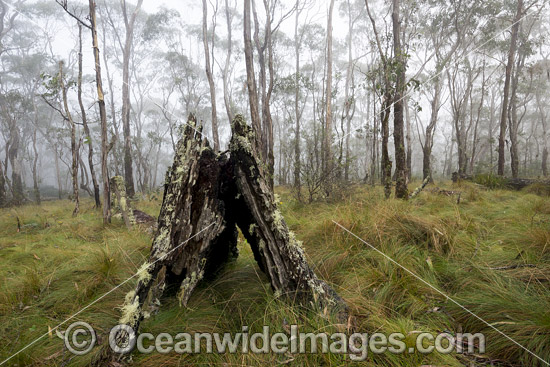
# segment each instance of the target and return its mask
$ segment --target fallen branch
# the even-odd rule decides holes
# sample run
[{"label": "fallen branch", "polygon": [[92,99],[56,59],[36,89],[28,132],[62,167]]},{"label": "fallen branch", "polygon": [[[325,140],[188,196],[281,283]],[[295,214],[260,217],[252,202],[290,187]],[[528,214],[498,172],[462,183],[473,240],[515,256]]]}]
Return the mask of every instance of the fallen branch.
[{"label": "fallen branch", "polygon": [[417,187],[409,196],[409,199],[413,199],[414,198],[426,187],[430,180],[430,178],[429,176],[425,178],[421,185],[422,186]]}]

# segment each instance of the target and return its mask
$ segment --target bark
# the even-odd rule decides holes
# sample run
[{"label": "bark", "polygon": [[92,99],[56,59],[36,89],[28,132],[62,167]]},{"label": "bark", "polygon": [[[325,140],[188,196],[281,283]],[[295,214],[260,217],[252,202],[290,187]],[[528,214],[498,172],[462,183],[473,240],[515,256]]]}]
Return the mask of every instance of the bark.
[{"label": "bark", "polygon": [[[221,184],[221,177],[228,169],[228,160],[223,155],[217,156],[202,136],[202,127],[197,125],[194,117],[190,116],[188,124],[184,126],[182,137],[178,143],[173,164],[166,174],[164,196],[158,220],[158,227],[148,261],[138,271],[138,282],[136,288],[126,296],[123,314],[118,323],[130,325],[136,332],[144,318],[144,311],[152,302],[157,301],[166,287],[179,287],[178,297],[182,305],[186,305],[195,287],[204,276],[211,275],[216,270],[236,252],[237,234],[233,215],[226,215],[226,208],[220,197],[236,194]],[[117,360],[123,356],[111,354],[109,347],[105,347],[94,362],[95,366],[107,365],[109,360]],[[124,340],[128,335],[119,335],[119,339]]]},{"label": "bark", "polygon": [[[233,133],[230,145],[230,158],[223,154],[217,155],[202,136],[202,129],[191,115],[178,143],[173,165],[167,172],[163,202],[158,220],[158,227],[149,258],[137,272],[138,283],[135,289],[127,294],[119,323],[128,325],[137,332],[140,324],[144,320],[146,309],[161,296],[165,288],[177,287],[179,300],[182,305],[186,305],[198,283],[204,278],[212,278],[223,264],[237,254],[237,225],[250,245],[261,270],[265,272],[275,293],[291,301],[297,301],[308,306],[314,305],[321,312],[334,311],[343,320],[347,315],[347,307],[342,299],[324,282],[318,278],[307,263],[300,243],[289,230],[274,200],[274,195],[263,172],[254,140],[255,134],[241,115],[237,115],[232,124]],[[114,360],[120,360],[122,356],[113,354],[107,345],[94,361],[93,366],[103,366]],[[128,334],[121,333],[116,338],[121,342],[127,341]]]},{"label": "bark", "polygon": [[500,125],[498,155],[498,175],[503,176],[504,174],[505,158],[505,147],[506,131],[508,120],[508,110],[510,86],[512,69],[514,62],[515,54],[520,22],[523,9],[523,0],[518,0],[517,5],[517,9],[511,31],[511,37],[505,73],[505,78],[503,91],[502,112],[501,111]]},{"label": "bark", "polygon": [[93,185],[93,194],[95,202],[95,208],[99,209],[101,206],[99,186],[93,162],[93,155],[94,153],[92,137],[87,120],[86,110],[83,103],[82,96],[82,57],[82,26],[79,22],[79,41],[78,64],[78,75],[77,84],[78,92],[77,90],[78,101],[81,113],[82,122],[87,141],[85,142],[88,146],[88,163]]},{"label": "bark", "polygon": [[305,304],[313,304],[321,310],[330,309],[339,312],[342,317],[347,311],[344,301],[324,282],[320,280],[306,262],[305,255],[301,244],[290,230],[275,203],[274,195],[261,169],[262,163],[257,159],[258,155],[251,141],[254,135],[242,116],[238,115],[233,122],[232,129],[233,134],[230,145],[231,159],[234,163],[234,175],[238,192],[242,197],[242,201],[235,200],[235,205],[242,208],[242,215],[236,216],[237,224],[250,244],[261,269],[265,272],[269,279],[273,290],[277,293]]},{"label": "bark", "polygon": [[[207,78],[209,86],[211,101],[211,112],[212,116],[211,119],[214,149],[216,152],[220,150],[219,141],[217,121],[216,98],[216,88],[214,82],[212,71],[213,67],[210,59],[211,55],[210,54],[208,37],[207,20],[207,14],[208,8],[206,0],[203,0],[202,3],[203,7],[202,28],[202,37],[205,55],[205,66]],[[212,43],[212,55],[214,51],[214,46]]]},{"label": "bark", "polygon": [[400,32],[401,34],[400,19],[400,0],[393,0],[392,20],[393,26],[393,39],[394,55],[397,61],[397,68],[396,72],[397,76],[395,91],[393,98],[394,116],[394,140],[396,168],[396,184],[395,193],[396,197],[404,199],[408,198],[406,157],[404,137],[404,123],[403,98],[405,87],[405,78],[406,62],[401,47]]},{"label": "bark", "polygon": [[65,117],[69,125],[71,133],[71,154],[72,160],[71,167],[71,171],[73,194],[73,199],[75,203],[75,207],[72,213],[73,217],[78,215],[79,211],[79,196],[78,173],[78,149],[76,139],[76,125],[69,110],[67,95],[67,89],[64,82],[63,61],[59,61],[59,84],[62,94],[63,104],[65,112]]},{"label": "bark", "polygon": [[108,170],[108,149],[107,126],[107,122],[104,97],[102,85],[101,71],[99,51],[97,32],[96,15],[95,6],[96,8],[95,0],[89,0],[89,15],[91,27],[92,40],[96,74],[96,83],[98,98],[98,102],[100,114],[101,134],[101,166],[103,186],[103,220],[104,224],[110,223],[110,196]]},{"label": "bark", "polygon": [[127,194],[131,197],[135,196],[135,189],[133,177],[132,150],[131,147],[130,112],[131,108],[129,90],[130,85],[129,66],[133,42],[135,21],[144,0],[138,0],[136,7],[130,17],[128,18],[126,0],[121,0],[121,4],[125,27],[125,41],[123,51],[123,60],[122,64],[123,68],[122,91],[122,116],[124,140],[124,166],[125,182],[127,189]]}]

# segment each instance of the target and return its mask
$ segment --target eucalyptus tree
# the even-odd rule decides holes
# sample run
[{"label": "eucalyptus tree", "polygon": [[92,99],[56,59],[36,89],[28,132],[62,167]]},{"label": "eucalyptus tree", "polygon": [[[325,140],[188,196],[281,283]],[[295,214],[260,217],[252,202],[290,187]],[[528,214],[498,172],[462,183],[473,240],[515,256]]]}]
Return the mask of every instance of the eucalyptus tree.
[{"label": "eucalyptus tree", "polygon": [[99,110],[101,131],[101,169],[103,185],[103,223],[106,224],[110,222],[111,218],[108,161],[109,147],[107,133],[108,129],[107,124],[107,119],[102,80],[100,55],[97,31],[96,4],[95,0],[89,0],[88,5],[89,12],[86,20],[84,20],[70,10],[69,9],[67,0],[56,0],[68,14],[74,18],[86,28],[90,30],[92,41],[93,56],[94,56],[95,71],[97,102]]},{"label": "eucalyptus tree", "polygon": [[498,159],[498,175],[504,175],[505,157],[505,145],[506,131],[508,120],[509,108],[508,110],[511,76],[512,70],[516,54],[517,41],[520,24],[523,14],[523,0],[517,0],[517,8],[515,16],[512,23],[510,42],[506,66],[504,87],[503,90],[503,100],[501,108],[500,129],[499,136]]},{"label": "eucalyptus tree", "polygon": [[203,12],[202,21],[202,37],[205,59],[205,69],[209,87],[211,106],[211,121],[214,150],[219,151],[220,144],[219,141],[216,101],[216,88],[213,76],[213,70],[215,62],[214,52],[215,52],[216,18],[219,4],[217,0],[213,6],[214,13],[212,17],[210,35],[208,29],[208,5],[206,0],[202,0],[202,8]]}]

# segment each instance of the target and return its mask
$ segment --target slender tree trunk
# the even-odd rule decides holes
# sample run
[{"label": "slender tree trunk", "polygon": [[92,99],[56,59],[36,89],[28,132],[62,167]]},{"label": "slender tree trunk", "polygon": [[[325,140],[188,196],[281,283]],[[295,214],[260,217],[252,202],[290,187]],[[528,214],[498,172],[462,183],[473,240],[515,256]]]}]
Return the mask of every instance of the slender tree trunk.
[{"label": "slender tree trunk", "polygon": [[[213,78],[212,70],[212,66],[210,58],[210,54],[208,37],[207,18],[207,14],[208,10],[207,1],[203,0],[202,3],[203,7],[202,28],[202,37],[205,55],[205,68],[209,86],[211,101],[211,112],[212,116],[211,119],[213,139],[213,147],[214,151],[219,151],[219,141],[217,121],[216,98],[216,89]],[[214,45],[212,45],[212,53],[213,51]]]},{"label": "slender tree trunk", "polygon": [[[41,205],[41,199],[40,195],[38,171],[38,162],[39,156],[36,144],[37,140],[37,128],[35,127],[33,132],[32,139],[33,156],[32,167],[33,188],[35,201],[36,205]],[[32,101],[34,117],[34,123],[37,127],[38,119],[38,111],[35,99],[33,95]]]},{"label": "slender tree trunk", "polygon": [[520,120],[518,119],[517,106],[517,96],[519,79],[525,60],[525,55],[520,51],[518,55],[515,69],[513,73],[511,84],[511,89],[509,113],[508,121],[509,123],[510,149],[511,165],[512,177],[516,179],[519,175],[519,166],[518,135]]},{"label": "slender tree trunk", "polygon": [[7,202],[5,184],[5,179],[2,162],[0,162],[0,208],[4,207],[5,206]]},{"label": "slender tree trunk", "polygon": [[388,150],[389,134],[389,121],[391,101],[392,100],[391,96],[388,91],[386,91],[380,113],[381,117],[382,133],[382,138],[381,169],[382,183],[384,187],[385,197],[388,198],[391,196],[392,181],[391,176],[392,167],[392,163],[390,159]]},{"label": "slender tree trunk", "polygon": [[94,154],[93,143],[91,133],[88,125],[86,111],[82,99],[82,26],[79,22],[79,42],[78,65],[78,73],[77,86],[78,90],[77,92],[79,105],[82,117],[83,128],[86,135],[86,143],[88,146],[88,163],[92,180],[95,204],[95,208],[99,209],[101,207],[99,186],[93,162],[93,152]]},{"label": "slender tree trunk", "polygon": [[54,145],[55,160],[55,164],[56,176],[58,188],[58,199],[61,200],[62,198],[62,185],[60,168],[59,163],[59,152],[57,144]]},{"label": "slender tree trunk", "polygon": [[411,127],[411,123],[410,112],[408,104],[408,98],[405,98],[404,101],[405,116],[406,124],[406,133],[405,137],[407,149],[406,152],[406,171],[407,183],[412,179],[412,148]]},{"label": "slender tree trunk", "polygon": [[103,221],[105,225],[110,222],[110,194],[109,185],[108,162],[108,149],[107,126],[107,122],[104,97],[102,85],[100,61],[96,21],[95,0],[89,0],[89,8],[91,28],[96,75],[96,82],[100,115],[101,131],[101,140],[102,144],[101,155],[101,165],[103,185]]},{"label": "slender tree trunk", "polygon": [[[347,0],[348,26],[348,63],[346,72],[345,95],[345,99],[344,106],[346,121],[345,144],[344,178],[345,182],[349,182],[349,171],[351,162],[350,153],[350,147],[351,121],[352,121],[355,109],[354,90],[354,78],[353,74],[354,70],[352,49],[353,39],[353,22],[351,5],[350,0]],[[350,86],[352,91],[350,96]]]},{"label": "slender tree trunk", "polygon": [[[105,67],[105,72],[108,84],[108,91],[110,96],[109,103],[110,110],[111,114],[112,123],[112,127],[115,139],[114,140],[115,144],[112,147],[115,151],[113,155],[114,165],[115,174],[118,176],[122,175],[123,165],[120,159],[120,154],[118,154],[117,149],[121,140],[120,137],[119,127],[117,119],[114,94],[113,79],[109,73],[108,62],[106,55],[106,53],[103,54],[103,59]],[[103,30],[103,44],[106,44],[106,38],[105,36],[106,32],[105,27]]]},{"label": "slender tree trunk", "polygon": [[507,61],[505,75],[501,116],[500,123],[498,158],[498,175],[503,176],[504,174],[505,158],[505,149],[506,129],[508,121],[508,112],[509,96],[511,76],[515,55],[520,22],[523,9],[523,0],[518,0],[516,13],[512,27],[510,44]]},{"label": "slender tree trunk", "polygon": [[254,133],[257,138],[255,140],[258,145],[258,151],[262,151],[261,143],[262,139],[262,132],[261,121],[259,113],[259,109],[258,94],[256,85],[251,36],[251,21],[250,17],[251,9],[251,0],[244,0],[244,17],[243,22],[244,48],[246,69],[247,81],[247,87],[249,98],[249,102],[252,126]]},{"label": "slender tree trunk", "polygon": [[67,90],[65,86],[63,68],[63,61],[59,61],[59,86],[62,92],[63,104],[65,111],[65,115],[70,126],[71,132],[71,154],[72,158],[71,171],[72,182],[73,192],[73,199],[75,203],[75,207],[73,211],[73,217],[78,215],[79,211],[79,196],[78,173],[78,150],[76,140],[76,125],[72,117],[68,104],[67,94]]},{"label": "slender tree trunk", "polygon": [[441,78],[436,73],[435,82],[434,96],[431,103],[431,110],[430,121],[425,131],[425,137],[423,147],[423,180],[429,177],[431,182],[433,181],[432,177],[431,162],[431,157],[433,145],[433,135],[437,122],[440,105],[440,96],[441,92],[442,84]]},{"label": "slender tree trunk", "polygon": [[17,122],[10,117],[9,121],[8,119],[10,134],[10,141],[7,158],[8,158],[12,169],[11,187],[12,195],[12,201],[13,205],[18,206],[22,205],[24,198],[23,185],[21,175],[21,164],[19,159],[20,137],[20,131]]},{"label": "slender tree trunk", "polygon": [[492,89],[491,96],[490,114],[489,121],[489,149],[490,155],[489,153],[490,163],[490,174],[494,174],[494,159],[493,142],[494,144],[493,137],[493,128],[495,117],[495,105],[496,93]]},{"label": "slender tree trunk", "polygon": [[35,201],[36,204],[39,205],[41,204],[41,199],[39,186],[38,181],[38,167],[37,169],[39,155],[38,152],[36,145],[37,137],[37,130],[35,129],[34,128],[32,141],[33,147],[33,151],[34,155],[33,160],[32,174],[33,178],[33,186]]},{"label": "slender tree trunk", "polygon": [[479,125],[481,120],[481,114],[483,106],[485,99],[485,93],[486,85],[487,81],[485,77],[485,62],[483,65],[483,69],[482,82],[480,94],[481,94],[480,99],[479,105],[478,105],[476,118],[474,126],[473,138],[472,143],[472,153],[471,153],[469,169],[470,169],[470,174],[473,174],[478,145],[479,141],[478,134]]},{"label": "slender tree trunk", "polygon": [[[261,153],[266,163],[268,181],[273,188],[274,168],[274,163],[273,148],[274,144],[273,137],[273,124],[270,109],[270,100],[274,85],[273,53],[272,44],[271,14],[270,1],[263,1],[266,17],[264,33],[264,40],[262,44],[259,37],[260,27],[254,1],[252,1],[252,11],[255,25],[254,40],[258,54],[258,63],[260,67],[259,76],[261,107],[261,131],[262,140],[260,144],[262,148]],[[267,71],[269,71],[269,85],[267,79]],[[266,58],[265,53],[267,49],[267,68],[266,65]]]},{"label": "slender tree trunk", "polygon": [[400,23],[400,0],[393,0],[392,22],[393,24],[393,38],[394,54],[397,60],[397,77],[395,91],[393,98],[394,110],[394,140],[396,168],[396,185],[395,194],[397,198],[408,199],[406,158],[404,138],[403,96],[405,88],[405,78],[406,62],[401,47],[400,34],[401,30]]},{"label": "slender tree trunk", "polygon": [[129,65],[131,56],[135,21],[144,0],[138,0],[136,7],[130,18],[128,17],[127,10],[126,0],[121,0],[121,4],[125,27],[125,41],[123,51],[123,57],[122,104],[122,114],[124,141],[124,169],[126,189],[127,194],[130,198],[135,196],[135,189],[133,175],[132,148],[131,144],[130,111],[131,108],[129,90],[130,86]]},{"label": "slender tree trunk", "polygon": [[225,63],[223,71],[223,79],[224,101],[225,106],[227,115],[230,123],[233,121],[234,115],[232,111],[232,105],[230,93],[229,88],[229,72],[230,64],[232,53],[232,16],[231,18],[228,2],[228,0],[225,0],[225,10],[227,30],[227,36],[228,46]]},{"label": "slender tree trunk", "polygon": [[[541,98],[540,91],[536,91],[536,97],[537,107],[538,107],[541,120],[542,132],[543,132],[542,137],[543,143],[542,158],[541,165],[542,175],[547,178],[548,174],[548,157],[549,153],[548,148],[548,139],[546,115],[544,107],[542,103]],[[1,191],[1,186],[0,189]]]},{"label": "slender tree trunk", "polygon": [[[300,50],[301,38],[299,37],[298,30],[300,11],[296,10],[295,18],[294,33],[295,59],[295,97],[294,95],[295,129],[294,154],[294,188],[299,201],[301,198],[301,179],[300,181],[301,164],[300,155],[301,157],[300,144],[300,119],[301,115],[299,109],[300,83]],[[299,5],[299,0],[296,3],[296,9]]]},{"label": "slender tree trunk", "polygon": [[334,0],[330,1],[327,24],[327,69],[326,74],[327,72],[325,99],[325,114],[324,149],[324,174],[325,178],[328,178],[333,168],[332,147],[332,51],[333,53],[332,46],[333,41],[332,36],[332,27]]}]

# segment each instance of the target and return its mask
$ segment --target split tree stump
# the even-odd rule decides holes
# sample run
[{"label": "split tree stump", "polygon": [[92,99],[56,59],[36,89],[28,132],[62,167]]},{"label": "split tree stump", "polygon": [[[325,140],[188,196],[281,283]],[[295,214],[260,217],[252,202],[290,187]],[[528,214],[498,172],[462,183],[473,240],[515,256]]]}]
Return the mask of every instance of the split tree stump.
[{"label": "split tree stump", "polygon": [[[232,122],[232,135],[229,154],[216,154],[202,135],[202,126],[198,126],[194,117],[190,116],[187,125],[181,129],[181,138],[177,145],[174,161],[166,175],[163,201],[149,259],[137,272],[138,282],[135,290],[127,294],[119,323],[130,325],[137,332],[141,321],[148,316],[147,306],[152,302],[156,303],[166,287],[173,286],[179,287],[178,295],[181,305],[186,305],[195,287],[204,276],[215,273],[225,261],[237,256],[237,227],[239,227],[250,246],[261,270],[266,274],[274,293],[308,306],[312,305],[322,311],[336,313],[339,319],[344,320],[347,316],[347,305],[328,284],[319,279],[307,263],[301,243],[289,229],[275,203],[274,194],[266,179],[266,168],[258,158],[254,134],[242,115],[237,115]],[[114,356],[104,349],[94,365],[103,365],[120,356]]]}]

